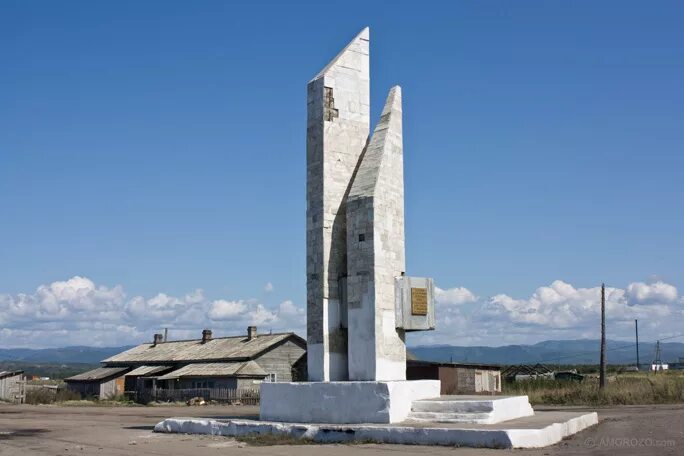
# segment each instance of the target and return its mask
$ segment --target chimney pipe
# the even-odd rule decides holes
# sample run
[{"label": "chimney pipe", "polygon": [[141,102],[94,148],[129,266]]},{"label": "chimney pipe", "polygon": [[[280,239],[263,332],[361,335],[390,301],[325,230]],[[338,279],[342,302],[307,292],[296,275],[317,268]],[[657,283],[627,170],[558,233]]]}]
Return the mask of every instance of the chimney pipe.
[{"label": "chimney pipe", "polygon": [[153,346],[155,346],[162,343],[163,341],[163,335],[158,333],[156,334],[154,334],[153,342]]},{"label": "chimney pipe", "polygon": [[255,326],[248,326],[247,331],[248,340],[252,340],[256,338],[257,336],[257,327]]},{"label": "chimney pipe", "polygon": [[163,341],[166,342],[168,341],[168,328],[165,328],[164,331]]},{"label": "chimney pipe", "polygon": [[205,343],[212,340],[212,331],[208,329],[204,329],[202,332],[202,339],[201,343]]}]

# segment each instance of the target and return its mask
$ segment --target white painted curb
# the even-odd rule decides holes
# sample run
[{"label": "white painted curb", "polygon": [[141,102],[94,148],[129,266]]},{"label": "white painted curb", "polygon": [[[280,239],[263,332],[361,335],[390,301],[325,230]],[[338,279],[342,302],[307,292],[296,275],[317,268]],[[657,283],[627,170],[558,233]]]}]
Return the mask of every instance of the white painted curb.
[{"label": "white painted curb", "polygon": [[539,448],[554,444],[569,436],[598,423],[598,414],[594,413],[580,414],[563,422],[553,423],[542,428],[520,429],[470,429],[381,425],[333,425],[281,423],[250,420],[223,420],[192,418],[169,418],[155,425],[155,432],[219,435],[232,437],[250,435],[276,435],[307,439],[321,443],[340,443],[356,441],[369,441],[381,443],[423,445],[458,446],[497,448]]}]

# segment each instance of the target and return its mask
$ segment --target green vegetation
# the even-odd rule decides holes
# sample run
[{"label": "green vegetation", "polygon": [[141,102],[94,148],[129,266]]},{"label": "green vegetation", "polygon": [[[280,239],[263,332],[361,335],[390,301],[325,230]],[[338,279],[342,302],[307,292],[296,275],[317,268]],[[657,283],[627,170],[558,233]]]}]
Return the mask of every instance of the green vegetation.
[{"label": "green vegetation", "polygon": [[64,389],[30,388],[26,390],[26,396],[25,403],[30,404],[50,404],[73,400],[80,399],[80,394]]},{"label": "green vegetation", "polygon": [[95,368],[99,366],[98,364],[78,363],[65,363],[61,364],[55,363],[40,363],[17,361],[0,361],[0,371],[6,370],[8,371],[23,370],[27,376],[48,377],[51,379],[63,379]]},{"label": "green vegetation", "polygon": [[678,403],[684,403],[684,371],[668,371],[659,373],[645,372],[627,372],[608,376],[608,382],[604,391],[599,391],[597,376],[588,376],[581,382],[538,379],[503,384],[503,394],[510,395],[527,395],[532,405],[542,404],[551,405],[583,405],[594,406]]},{"label": "green vegetation", "polygon": [[63,387],[54,388],[29,387],[26,391],[26,404],[39,405],[52,404],[64,406],[141,406],[122,395],[100,400],[90,397],[82,399],[79,393],[68,390]]}]

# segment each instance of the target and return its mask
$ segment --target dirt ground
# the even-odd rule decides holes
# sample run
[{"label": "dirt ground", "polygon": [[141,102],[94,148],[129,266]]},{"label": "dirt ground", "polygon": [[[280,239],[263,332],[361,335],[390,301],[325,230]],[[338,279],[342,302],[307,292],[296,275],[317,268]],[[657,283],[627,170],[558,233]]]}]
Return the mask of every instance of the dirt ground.
[{"label": "dirt ground", "polygon": [[[339,445],[253,446],[224,437],[157,434],[152,432],[153,425],[165,418],[175,416],[202,416],[219,417],[254,416],[258,411],[257,407],[220,406],[192,407],[95,407],[21,406],[1,405],[0,410],[0,456],[51,455],[78,456],[83,455],[114,456],[125,455],[194,456],[245,455],[319,456],[356,455],[391,455],[404,454],[464,456],[514,454],[519,456],[592,455],[684,455],[684,405],[628,406],[598,409],[600,424],[554,446],[537,450],[504,450],[364,444],[360,445]],[[556,410],[568,408],[548,408]]]}]

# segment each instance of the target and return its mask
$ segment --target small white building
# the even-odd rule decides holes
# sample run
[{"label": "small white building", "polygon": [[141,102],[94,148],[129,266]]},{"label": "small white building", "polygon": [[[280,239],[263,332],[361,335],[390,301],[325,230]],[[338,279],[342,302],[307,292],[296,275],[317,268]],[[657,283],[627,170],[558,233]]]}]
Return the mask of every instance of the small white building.
[{"label": "small white building", "polygon": [[651,366],[651,370],[654,371],[660,371],[669,370],[669,365],[664,363],[658,363],[656,364],[652,364]]}]

